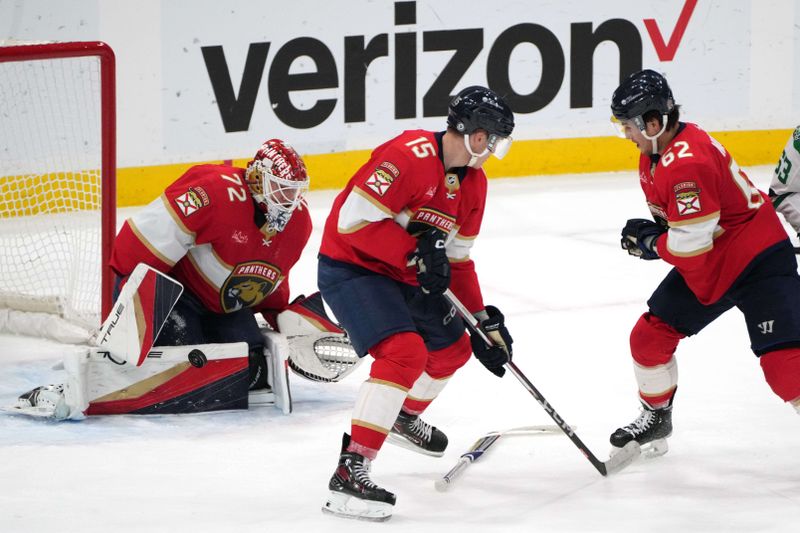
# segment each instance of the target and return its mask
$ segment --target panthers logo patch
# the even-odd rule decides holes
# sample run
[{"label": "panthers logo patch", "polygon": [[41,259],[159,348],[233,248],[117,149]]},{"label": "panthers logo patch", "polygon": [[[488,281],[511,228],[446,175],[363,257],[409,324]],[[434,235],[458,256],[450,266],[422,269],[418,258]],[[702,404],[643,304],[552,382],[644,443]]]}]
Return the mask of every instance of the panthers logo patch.
[{"label": "panthers logo patch", "polygon": [[252,307],[257,305],[272,292],[280,278],[280,269],[273,265],[262,262],[249,262],[237,265],[225,281],[220,291],[221,305],[224,312],[228,313],[236,311],[246,307]]}]

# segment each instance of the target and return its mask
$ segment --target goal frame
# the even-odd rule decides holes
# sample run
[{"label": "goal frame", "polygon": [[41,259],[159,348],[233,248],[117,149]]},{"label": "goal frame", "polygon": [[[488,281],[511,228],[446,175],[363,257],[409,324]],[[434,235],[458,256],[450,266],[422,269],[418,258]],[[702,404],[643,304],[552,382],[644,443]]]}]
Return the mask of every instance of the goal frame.
[{"label": "goal frame", "polygon": [[100,323],[110,311],[113,303],[113,293],[114,275],[109,265],[112,246],[116,233],[116,67],[115,54],[109,45],[101,41],[87,41],[83,42],[54,42],[30,44],[16,44],[0,46],[0,62],[34,61],[83,57],[97,57],[100,63],[101,167],[101,268]]}]

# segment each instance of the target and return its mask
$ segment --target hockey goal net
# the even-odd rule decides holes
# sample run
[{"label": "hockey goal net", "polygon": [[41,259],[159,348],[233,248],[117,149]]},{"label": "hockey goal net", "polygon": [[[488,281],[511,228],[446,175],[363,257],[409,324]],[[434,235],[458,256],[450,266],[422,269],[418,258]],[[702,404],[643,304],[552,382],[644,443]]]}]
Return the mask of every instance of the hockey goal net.
[{"label": "hockey goal net", "polygon": [[[32,335],[52,333],[54,323],[46,319],[43,331],[38,331],[33,323],[46,313],[90,331],[100,325],[101,319],[110,308],[113,278],[108,270],[111,244],[116,232],[115,209],[115,62],[112,48],[101,42],[25,43],[0,42],[0,236],[0,329]],[[34,315],[17,315],[18,310]]]}]

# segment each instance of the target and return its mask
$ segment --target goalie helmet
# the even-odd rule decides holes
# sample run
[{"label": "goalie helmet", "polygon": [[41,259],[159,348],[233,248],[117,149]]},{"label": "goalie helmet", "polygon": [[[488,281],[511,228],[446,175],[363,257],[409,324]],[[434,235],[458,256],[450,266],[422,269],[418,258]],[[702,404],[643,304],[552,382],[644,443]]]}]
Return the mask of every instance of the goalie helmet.
[{"label": "goalie helmet", "polygon": [[611,109],[615,118],[619,120],[637,120],[649,111],[655,111],[662,115],[667,115],[673,110],[675,106],[672,92],[664,76],[652,70],[647,69],[631,74],[614,92],[612,98]]},{"label": "goalie helmet", "polygon": [[246,171],[246,181],[252,195],[262,211],[267,215],[267,220],[273,230],[282,231],[288,222],[292,212],[300,205],[309,186],[309,177],[303,160],[291,146],[278,139],[272,139],[265,142],[259,149],[252,160],[248,163]]}]

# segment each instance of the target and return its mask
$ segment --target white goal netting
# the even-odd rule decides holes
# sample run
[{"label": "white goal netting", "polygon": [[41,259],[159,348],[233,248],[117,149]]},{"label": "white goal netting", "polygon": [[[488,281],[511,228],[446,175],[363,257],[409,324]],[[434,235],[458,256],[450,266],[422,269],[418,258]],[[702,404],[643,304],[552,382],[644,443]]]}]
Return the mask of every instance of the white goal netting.
[{"label": "white goal netting", "polygon": [[[73,57],[19,61],[0,59],[0,308],[51,313],[89,329],[99,326],[101,309],[102,249],[101,103],[100,62],[97,57]],[[0,56],[8,49],[0,45]]]}]

